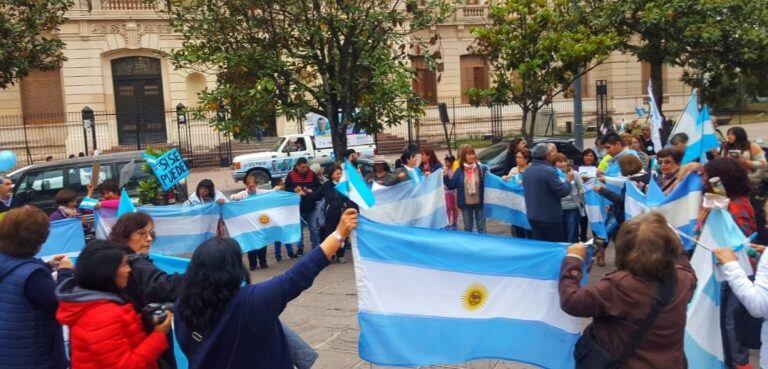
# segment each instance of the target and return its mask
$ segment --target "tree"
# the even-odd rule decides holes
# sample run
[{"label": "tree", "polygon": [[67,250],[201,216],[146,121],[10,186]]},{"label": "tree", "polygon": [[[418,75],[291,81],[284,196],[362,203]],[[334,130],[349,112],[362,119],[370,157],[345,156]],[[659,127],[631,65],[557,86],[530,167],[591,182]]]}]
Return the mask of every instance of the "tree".
[{"label": "tree", "polygon": [[507,0],[490,8],[490,24],[485,28],[477,28],[473,30],[477,40],[471,51],[489,61],[494,87],[487,89],[473,89],[469,92],[472,102],[476,104],[511,103],[519,105],[523,113],[522,134],[528,142],[532,142],[538,111],[544,106],[551,104],[554,97],[568,89],[577,78],[603,62],[619,42],[617,34],[600,23],[591,21],[600,18],[592,15],[601,10],[582,0],[578,7],[572,6],[572,0]]},{"label": "tree", "polygon": [[256,127],[263,127],[268,117],[278,115],[294,120],[302,119],[307,112],[313,112],[329,118],[335,155],[340,158],[346,148],[346,130],[351,125],[376,133],[384,127],[398,124],[409,117],[417,118],[423,110],[421,105],[414,106],[404,103],[411,92],[411,82],[414,75],[408,57],[409,52],[420,49],[433,61],[439,57],[439,51],[433,50],[439,40],[436,35],[427,41],[416,38],[414,33],[444,20],[453,10],[445,0],[432,0],[425,6],[388,0],[310,0],[288,1],[260,0],[171,0],[171,7],[165,13],[173,27],[184,36],[184,46],[173,52],[171,57],[177,67],[200,68],[217,72],[218,84],[216,88],[204,91],[200,100],[211,109],[223,103],[230,111],[230,119],[225,122],[211,122],[220,130],[233,133],[236,138],[248,138]]},{"label": "tree", "polygon": [[64,43],[51,34],[65,21],[64,13],[73,3],[69,0],[0,0],[0,89],[13,85],[15,81],[27,75],[31,69],[57,69],[65,59],[62,50]]}]

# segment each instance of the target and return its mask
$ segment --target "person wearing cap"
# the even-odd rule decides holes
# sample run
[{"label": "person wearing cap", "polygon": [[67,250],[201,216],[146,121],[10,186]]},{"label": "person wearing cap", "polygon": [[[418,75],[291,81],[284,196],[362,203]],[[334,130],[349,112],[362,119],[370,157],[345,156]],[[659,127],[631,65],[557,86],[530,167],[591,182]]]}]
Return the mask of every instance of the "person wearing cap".
[{"label": "person wearing cap", "polygon": [[368,174],[365,178],[366,182],[370,185],[374,183],[384,186],[389,186],[398,183],[398,178],[390,171],[388,163],[381,157],[378,156],[374,158],[374,172]]}]

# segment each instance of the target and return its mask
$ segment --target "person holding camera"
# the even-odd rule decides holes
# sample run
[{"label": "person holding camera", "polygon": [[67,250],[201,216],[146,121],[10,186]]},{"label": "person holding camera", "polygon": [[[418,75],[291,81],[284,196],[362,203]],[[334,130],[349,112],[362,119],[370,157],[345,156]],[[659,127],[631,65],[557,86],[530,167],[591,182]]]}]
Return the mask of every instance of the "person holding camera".
[{"label": "person holding camera", "polygon": [[140,368],[153,369],[158,368],[158,359],[169,347],[166,335],[170,332],[173,313],[165,310],[165,318],[158,324],[154,326],[149,334],[145,332],[140,315],[136,312],[126,291],[132,270],[128,260],[129,256],[125,247],[110,241],[97,240],[88,244],[81,253],[76,264],[77,272],[74,278],[70,278],[60,285],[56,292],[60,302],[56,317],[59,322],[70,327],[70,343],[72,367],[82,369],[110,368],[114,369],[129,368]]},{"label": "person holding camera", "polygon": [[297,364],[290,354],[288,337],[279,317],[289,302],[311,286],[317,275],[325,268],[358,223],[357,210],[347,209],[343,214],[336,230],[306,256],[302,258],[284,273],[264,282],[250,285],[248,272],[241,260],[242,251],[237,241],[227,238],[215,238],[204,242],[194,252],[186,275],[186,279],[177,306],[177,314],[174,322],[179,345],[189,359],[190,369],[206,368],[231,369],[291,369]]},{"label": "person holding camera", "polygon": [[[68,367],[61,325],[54,319],[58,304],[55,293],[56,286],[72,276],[74,272],[72,262],[65,256],[61,255],[51,258],[47,263],[35,257],[48,237],[50,224],[48,216],[40,209],[30,206],[25,206],[7,211],[0,225],[0,302],[0,364],[1,368],[5,364],[13,364],[15,368],[62,369]],[[53,279],[50,274],[57,271],[57,280]]]}]

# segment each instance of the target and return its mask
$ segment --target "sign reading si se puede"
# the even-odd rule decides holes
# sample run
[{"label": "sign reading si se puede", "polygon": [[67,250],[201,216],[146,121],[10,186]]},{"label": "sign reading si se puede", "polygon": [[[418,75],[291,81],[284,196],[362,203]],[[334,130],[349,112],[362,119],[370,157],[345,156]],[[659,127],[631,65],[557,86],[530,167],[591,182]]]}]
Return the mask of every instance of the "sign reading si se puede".
[{"label": "sign reading si se puede", "polygon": [[179,149],[174,148],[153,161],[148,159],[148,162],[165,192],[176,184],[189,175],[189,171],[178,150]]}]

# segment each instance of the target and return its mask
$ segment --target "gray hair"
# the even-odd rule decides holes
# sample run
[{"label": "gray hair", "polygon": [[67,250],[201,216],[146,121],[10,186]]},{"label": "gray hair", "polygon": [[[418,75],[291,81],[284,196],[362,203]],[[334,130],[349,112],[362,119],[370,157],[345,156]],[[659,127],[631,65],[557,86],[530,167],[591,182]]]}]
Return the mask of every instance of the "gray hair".
[{"label": "gray hair", "polygon": [[540,143],[535,145],[531,153],[531,155],[533,159],[542,160],[546,160],[549,154],[550,150],[549,145],[546,143]]}]

